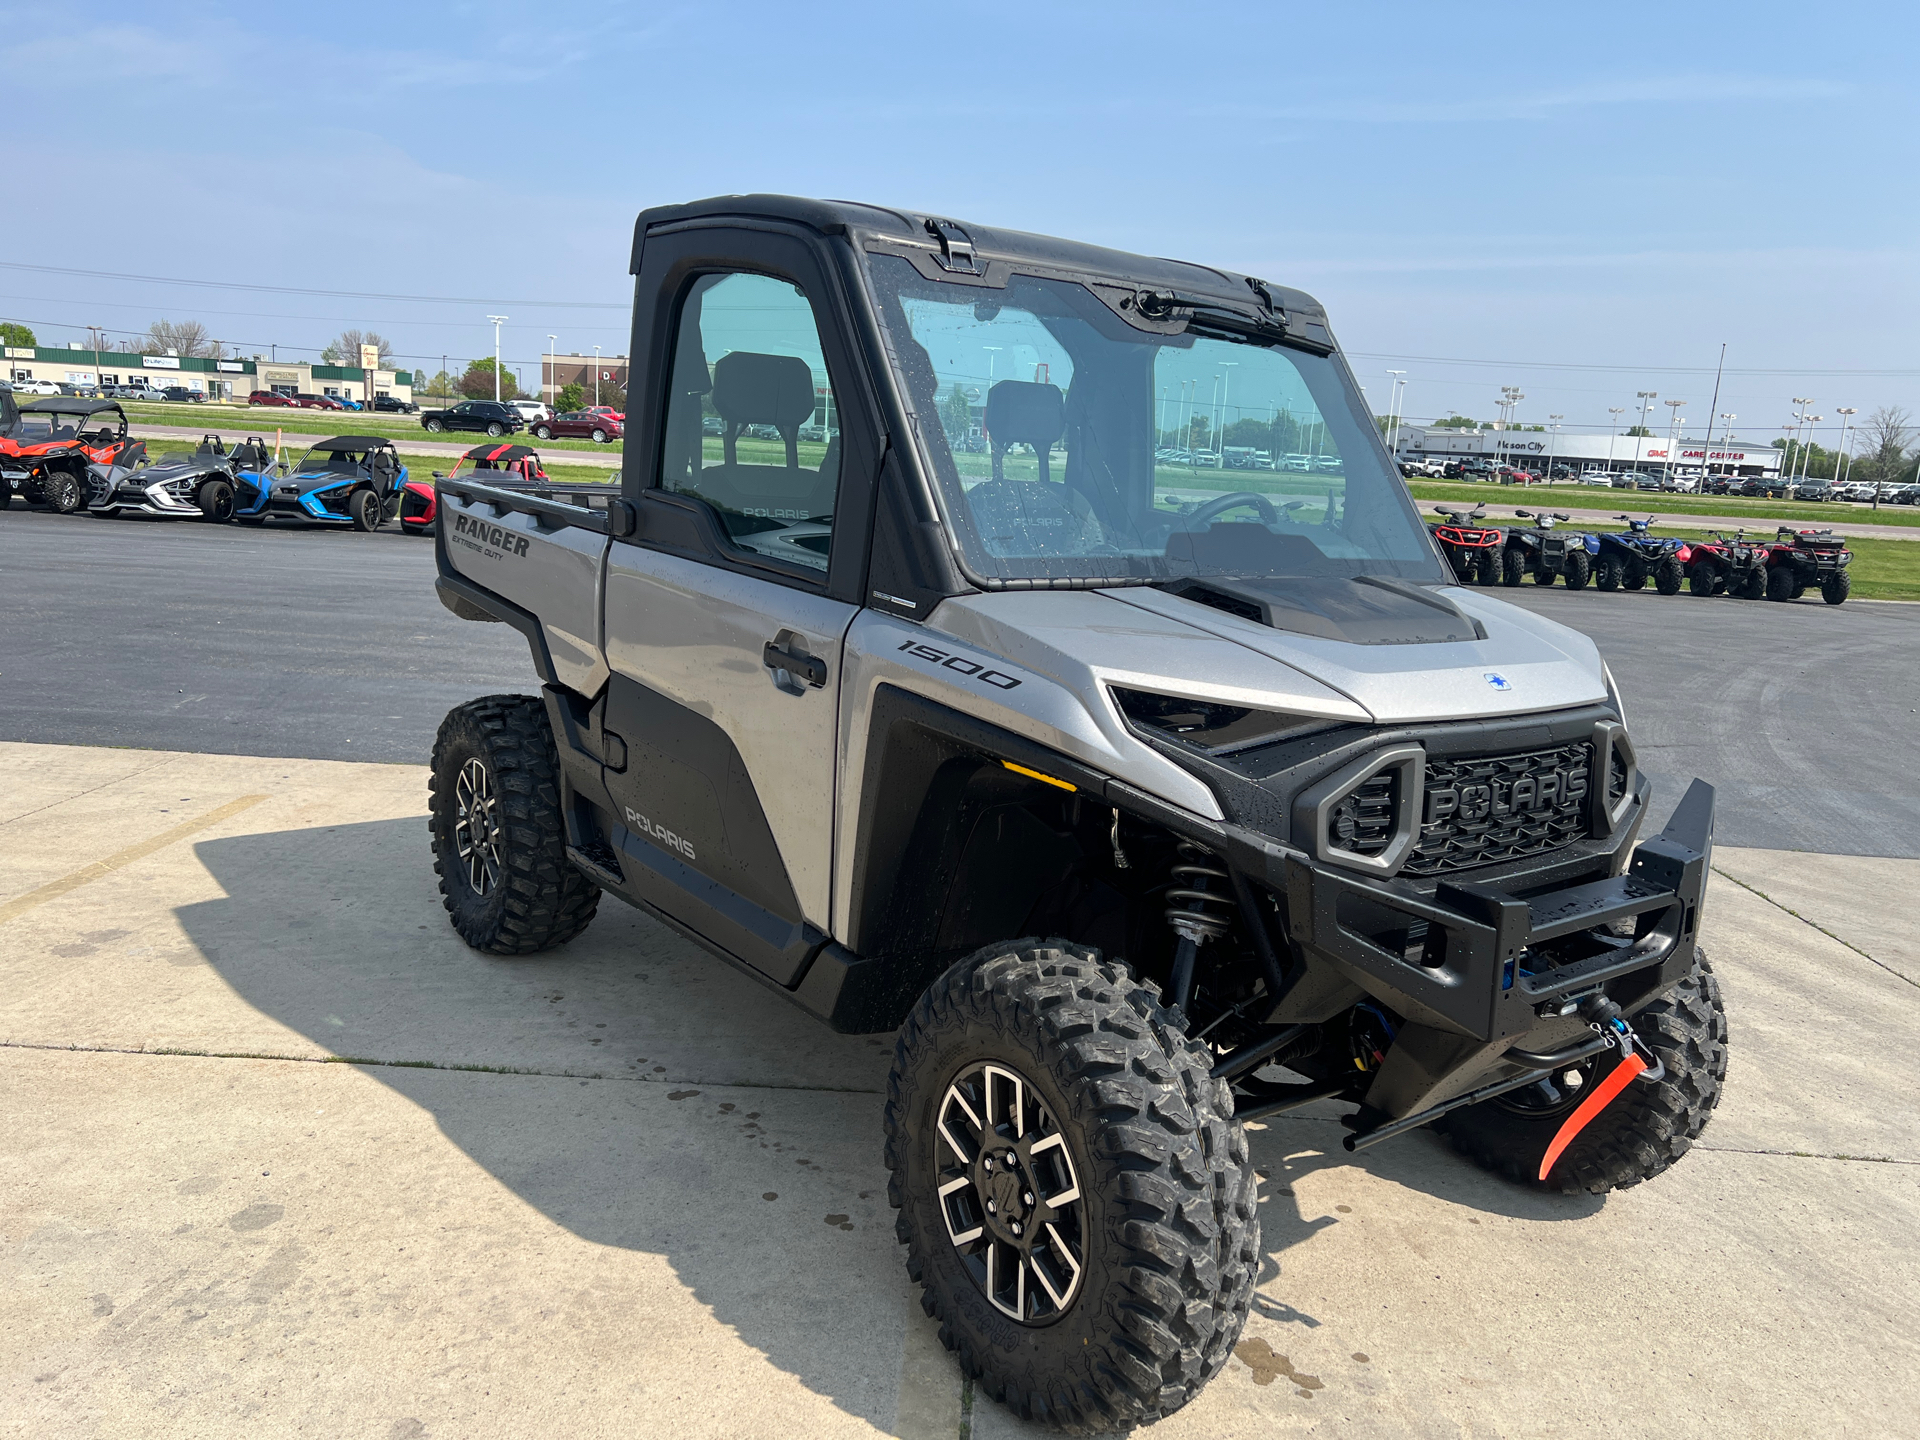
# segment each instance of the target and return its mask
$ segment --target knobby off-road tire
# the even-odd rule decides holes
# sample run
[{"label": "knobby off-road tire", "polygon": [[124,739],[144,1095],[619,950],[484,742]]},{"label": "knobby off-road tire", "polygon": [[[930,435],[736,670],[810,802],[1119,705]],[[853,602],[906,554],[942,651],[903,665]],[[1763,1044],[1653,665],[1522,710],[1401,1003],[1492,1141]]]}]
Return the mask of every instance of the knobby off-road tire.
[{"label": "knobby off-road tire", "polygon": [[1508,587],[1516,587],[1522,584],[1527,570],[1527,556],[1522,550],[1507,547],[1502,553],[1501,568],[1501,583]]},{"label": "knobby off-road tire", "polygon": [[1712,566],[1703,561],[1694,563],[1688,570],[1688,586],[1693,595],[1699,597],[1710,597],[1717,592],[1716,574]]},{"label": "knobby off-road tire", "polygon": [[[921,998],[897,1040],[885,1115],[889,1196],[924,1310],[941,1322],[940,1337],[978,1387],[1025,1418],[1078,1434],[1101,1433],[1151,1421],[1185,1405],[1224,1364],[1245,1323],[1261,1255],[1254,1175],[1228,1086],[1209,1077],[1210,1054],[1126,967],[1067,941],[1026,938],[989,947],[951,967]],[[1013,1130],[1006,1102],[976,1131],[950,1097],[967,1094],[987,1068],[1020,1076],[1030,1115],[1019,1127],[1068,1162],[1078,1213],[1031,1207],[1034,1199],[1069,1194],[1059,1169],[1028,1190],[1034,1169],[1015,1167],[1023,1182],[1002,1194],[997,1222],[983,1208],[1005,1180],[1004,1147]],[[1033,1234],[1047,1227],[1078,1238],[1078,1271],[1063,1308],[1030,1284],[1025,1303],[1045,1312],[1023,1323],[992,1302],[973,1268],[986,1269],[979,1237],[962,1244],[977,1216],[987,1249],[1004,1255],[991,1274],[1066,1273],[1051,1235],[1030,1265],[1002,1238],[1017,1212]],[[943,1119],[959,1122],[958,1145],[945,1138]]]},{"label": "knobby off-road tire", "polygon": [[1662,559],[1656,566],[1653,573],[1653,579],[1658,593],[1663,596],[1678,595],[1684,580],[1684,571],[1676,557],[1669,556]]},{"label": "knobby off-road tire", "polygon": [[1591,575],[1591,556],[1583,549],[1568,554],[1564,563],[1564,574],[1566,587],[1571,590],[1580,590],[1585,588]]},{"label": "knobby off-road tire", "polygon": [[1767,573],[1765,584],[1765,599],[1777,602],[1786,602],[1793,598],[1795,583],[1790,567],[1782,565],[1770,568]]},{"label": "knobby off-road tire", "polygon": [[1633,560],[1625,565],[1621,582],[1622,588],[1631,591],[1638,591],[1644,588],[1649,578],[1649,570],[1643,561]]},{"label": "knobby off-road tire", "polygon": [[1596,585],[1601,591],[1610,592],[1617,591],[1621,586],[1624,566],[1618,556],[1604,555],[1600,558],[1596,571]]},{"label": "knobby off-road tire", "polygon": [[[1728,1030],[1722,996],[1704,951],[1699,951],[1691,972],[1667,995],[1630,1017],[1634,1030],[1665,1066],[1665,1076],[1654,1084],[1635,1080],[1580,1132],[1542,1183],[1536,1176],[1547,1147],[1579,1099],[1571,1092],[1559,1108],[1532,1114],[1519,1113],[1496,1098],[1437,1121],[1458,1151],[1484,1168],[1530,1186],[1570,1194],[1628,1188],[1663,1172],[1686,1153],[1705,1127],[1719,1101],[1727,1067]],[[1589,1087],[1619,1063],[1614,1051],[1603,1051],[1587,1074]]]},{"label": "knobby off-road tire", "polygon": [[1558,574],[1544,563],[1536,564],[1532,572],[1532,579],[1537,586],[1544,587],[1552,587]]},{"label": "knobby off-road tire", "polygon": [[472,701],[449,712],[438,731],[431,760],[429,828],[440,892],[454,928],[471,947],[494,954],[529,955],[563,944],[585,929],[596,911],[600,890],[567,860],[557,754],[543,701],[526,695],[498,695]]},{"label": "knobby off-road tire", "polygon": [[1767,579],[1769,572],[1766,568],[1757,566],[1747,572],[1736,592],[1739,598],[1757,600],[1764,598],[1767,590]]},{"label": "knobby off-road tire", "polygon": [[1850,572],[1846,570],[1839,570],[1823,580],[1821,584],[1823,601],[1830,605],[1841,605],[1851,594],[1851,583]]},{"label": "knobby off-road tire", "polygon": [[79,477],[67,470],[58,470],[49,474],[41,487],[46,506],[57,514],[72,514],[85,506],[85,488]]},{"label": "knobby off-road tire", "polygon": [[1494,587],[1499,581],[1499,563],[1491,546],[1479,549],[1475,559],[1474,577],[1479,586]]}]

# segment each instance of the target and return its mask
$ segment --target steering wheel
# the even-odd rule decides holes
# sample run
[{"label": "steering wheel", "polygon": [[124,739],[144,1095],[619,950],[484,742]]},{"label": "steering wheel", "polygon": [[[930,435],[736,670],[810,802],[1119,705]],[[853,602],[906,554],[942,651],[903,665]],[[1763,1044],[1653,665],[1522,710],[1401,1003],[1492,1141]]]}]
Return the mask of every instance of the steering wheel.
[{"label": "steering wheel", "polygon": [[1218,516],[1243,505],[1250,505],[1256,510],[1263,524],[1274,525],[1278,520],[1278,515],[1271,503],[1263,496],[1249,492],[1232,492],[1209,501],[1184,518],[1189,526],[1209,524]]}]

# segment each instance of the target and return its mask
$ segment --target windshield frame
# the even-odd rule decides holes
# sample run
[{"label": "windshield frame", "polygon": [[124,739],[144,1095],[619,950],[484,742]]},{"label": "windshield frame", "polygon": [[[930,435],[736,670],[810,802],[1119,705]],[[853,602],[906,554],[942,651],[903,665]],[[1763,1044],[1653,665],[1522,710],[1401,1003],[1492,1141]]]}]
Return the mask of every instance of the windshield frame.
[{"label": "windshield frame", "polygon": [[[1097,573],[1096,556],[996,556],[986,553],[969,506],[960,501],[960,474],[939,413],[941,380],[934,378],[935,413],[928,413],[902,366],[902,357],[923,350],[901,298],[911,290],[949,304],[989,301],[1028,280],[1073,287],[1086,304],[1074,303],[1075,319],[1112,338],[1185,342],[1210,341],[1282,353],[1294,366],[1325,423],[1339,422],[1346,441],[1339,452],[1374,468],[1372,504],[1386,503],[1416,554],[1357,558],[1345,579],[1369,575],[1419,584],[1455,584],[1369,413],[1351,368],[1321,323],[1292,334],[1278,314],[1262,314],[1263,301],[1271,309],[1267,286],[1250,280],[1248,294],[1193,295],[1191,308],[1151,314],[1134,307],[1134,297],[1151,298],[1164,281],[1143,280],[1121,272],[1095,273],[1016,258],[995,259],[982,274],[948,273],[889,243],[859,246],[859,269],[914,442],[913,449],[964,578],[981,589],[1090,589],[1163,585],[1207,577],[1210,572],[1160,567],[1147,555],[1128,555],[1109,573]],[[1160,434],[1154,426],[1148,506],[1158,509]],[[1188,467],[1191,473],[1219,477],[1234,466]],[[877,271],[886,260],[899,267],[890,279]],[[1274,455],[1271,469],[1281,471],[1281,456]]]}]

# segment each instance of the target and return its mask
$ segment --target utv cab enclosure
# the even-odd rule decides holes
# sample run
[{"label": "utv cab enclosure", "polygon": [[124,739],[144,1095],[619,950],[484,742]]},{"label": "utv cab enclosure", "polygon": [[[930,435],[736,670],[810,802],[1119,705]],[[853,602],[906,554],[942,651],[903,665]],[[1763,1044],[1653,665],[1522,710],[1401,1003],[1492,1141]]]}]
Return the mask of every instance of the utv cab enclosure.
[{"label": "utv cab enclosure", "polygon": [[[1021,1414],[1077,1431],[1115,1430],[1178,1409],[1224,1364],[1246,1318],[1262,1256],[1248,1121],[1330,1100],[1345,1103],[1352,1149],[1437,1121],[1471,1159],[1533,1185],[1598,1192],[1655,1176],[1687,1150],[1717,1100],[1726,1061],[1720,993],[1696,945],[1711,842],[1713,792],[1695,781],[1663,834],[1641,837],[1649,797],[1611,678],[1587,638],[1458,585],[1408,498],[1317,302],[1294,289],[1213,269],[859,204],[742,195],[643,212],[634,233],[633,375],[621,498],[590,509],[463,477],[438,482],[438,593],[458,616],[508,623],[526,636],[543,693],[478,699],[447,716],[432,757],[431,835],[446,911],[472,946],[528,954],[576,936],[609,890],[844,1031],[898,1031],[883,1142],[909,1270],[968,1373]],[[1311,430],[1336,467],[1224,473],[1200,500],[1157,397],[1230,366],[1237,442],[1284,456]]]}]

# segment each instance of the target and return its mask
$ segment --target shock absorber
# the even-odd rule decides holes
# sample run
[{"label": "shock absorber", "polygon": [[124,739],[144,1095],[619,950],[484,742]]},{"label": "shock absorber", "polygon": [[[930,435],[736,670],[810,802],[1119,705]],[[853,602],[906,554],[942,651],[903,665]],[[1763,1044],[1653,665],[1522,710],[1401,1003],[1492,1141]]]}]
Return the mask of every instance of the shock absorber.
[{"label": "shock absorber", "polygon": [[[1176,845],[1176,858],[1170,870],[1174,883],[1167,891],[1166,919],[1178,936],[1169,989],[1170,1004],[1184,1011],[1189,1002],[1199,946],[1226,935],[1232,916],[1231,904],[1225,893],[1231,879],[1210,851],[1185,838]],[[1220,890],[1209,888],[1216,881]]]}]

